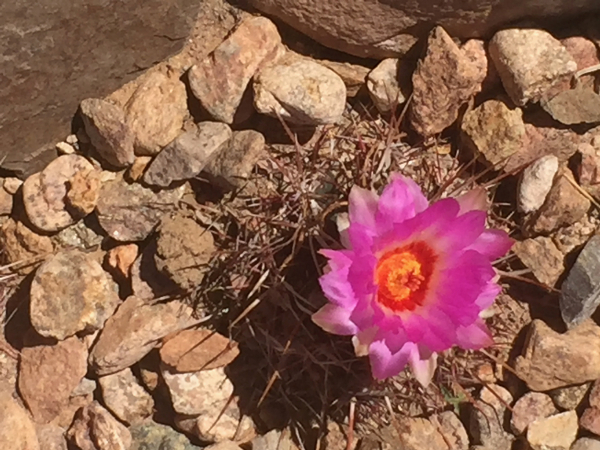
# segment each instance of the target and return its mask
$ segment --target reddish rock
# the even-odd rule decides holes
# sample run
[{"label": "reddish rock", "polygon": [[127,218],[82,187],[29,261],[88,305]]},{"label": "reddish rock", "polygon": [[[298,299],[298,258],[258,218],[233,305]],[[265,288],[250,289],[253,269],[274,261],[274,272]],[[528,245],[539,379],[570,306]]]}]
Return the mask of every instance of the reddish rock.
[{"label": "reddish rock", "polygon": [[67,181],[66,205],[71,209],[71,213],[77,217],[84,217],[93,212],[96,206],[99,194],[101,173],[94,169],[88,168],[78,172]]},{"label": "reddish rock", "polygon": [[0,243],[3,249],[2,256],[4,262],[8,264],[17,263],[21,263],[15,267],[19,273],[24,274],[29,273],[37,267],[33,263],[39,259],[43,259],[51,255],[54,250],[54,246],[50,237],[37,234],[20,221],[10,218],[0,227]]},{"label": "reddish rock", "polygon": [[600,408],[590,407],[585,410],[580,419],[579,422],[580,427],[595,434],[600,436]]},{"label": "reddish rock", "polygon": [[558,412],[555,407],[550,396],[542,393],[530,392],[519,399],[512,408],[511,427],[512,431],[517,435],[524,433],[529,425],[536,420],[546,418]]},{"label": "reddish rock", "polygon": [[93,403],[79,410],[76,414],[73,422],[67,433],[67,437],[70,444],[78,448],[85,450],[128,450],[132,442],[131,435],[127,428],[119,422],[105,409],[95,400]]},{"label": "reddish rock", "polygon": [[122,277],[127,279],[130,275],[130,270],[138,255],[138,246],[135,244],[125,244],[113,248],[108,251],[106,255],[106,264],[113,269]]},{"label": "reddish rock", "polygon": [[12,396],[9,391],[1,389],[0,392],[0,448],[14,450],[39,450],[40,447],[36,433],[35,427],[27,413]]},{"label": "reddish rock", "polygon": [[564,261],[564,256],[558,249],[550,237],[539,236],[533,239],[527,239],[515,242],[513,250],[524,265],[531,269],[537,280],[550,287],[554,286],[565,270]]}]

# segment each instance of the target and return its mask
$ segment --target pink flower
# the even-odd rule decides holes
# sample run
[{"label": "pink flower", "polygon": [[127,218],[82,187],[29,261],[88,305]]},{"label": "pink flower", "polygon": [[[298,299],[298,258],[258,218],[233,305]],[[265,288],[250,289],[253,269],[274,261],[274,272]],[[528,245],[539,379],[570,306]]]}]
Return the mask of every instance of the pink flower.
[{"label": "pink flower", "polygon": [[446,198],[430,205],[414,181],[399,175],[394,176],[379,198],[375,193],[355,186],[349,195],[349,227],[341,232],[342,241],[347,249],[338,251],[326,249],[320,252],[329,259],[327,273],[320,278],[321,287],[329,302],[313,315],[313,321],[329,333],[353,336],[356,354],[369,355],[373,376],[382,379],[399,374],[409,363],[417,380],[425,387],[430,381],[436,366],[437,353],[457,345],[465,349],[479,349],[493,343],[490,333],[480,315],[483,310],[491,306],[501,289],[492,262],[510,250],[512,241],[504,231],[486,228],[487,198],[484,189],[473,190],[457,198]]}]

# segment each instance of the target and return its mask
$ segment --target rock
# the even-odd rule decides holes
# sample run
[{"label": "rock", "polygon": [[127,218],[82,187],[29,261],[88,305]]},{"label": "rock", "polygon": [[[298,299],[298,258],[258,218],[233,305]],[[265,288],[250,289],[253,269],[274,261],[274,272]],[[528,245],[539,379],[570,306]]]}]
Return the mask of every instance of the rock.
[{"label": "rock", "polygon": [[[97,382],[88,378],[83,378],[77,386],[71,393],[71,397],[82,396],[93,394],[97,387]],[[87,356],[86,359],[87,361]]]},{"label": "rock", "polygon": [[137,155],[155,155],[178,135],[183,127],[184,119],[188,114],[186,89],[184,84],[179,78],[179,74],[175,72],[164,73],[160,71],[153,71],[141,81],[125,106],[125,112],[126,122],[135,137],[134,150]]},{"label": "rock", "polygon": [[154,259],[156,252],[156,242],[151,242],[138,257],[130,269],[131,277],[131,284],[133,295],[141,299],[150,300],[178,292],[181,289],[163,273],[157,269]]},{"label": "rock", "polygon": [[9,178],[5,178],[3,183],[3,187],[6,191],[12,195],[15,195],[18,191],[22,185],[23,183],[20,179],[13,177],[7,177]]},{"label": "rock", "polygon": [[29,273],[37,267],[33,264],[38,260],[42,260],[52,254],[54,250],[54,246],[51,239],[47,236],[39,235],[30,229],[20,221],[16,221],[10,217],[0,228],[0,243],[3,249],[2,254],[3,261],[7,264],[14,264],[21,263],[14,268],[20,273],[25,274]]},{"label": "rock", "polygon": [[515,104],[522,106],[530,102],[536,102],[548,95],[553,87],[570,79],[577,70],[577,64],[563,45],[546,31],[537,29],[519,29],[515,28],[498,31],[489,43],[489,52],[499,74],[505,89]]},{"label": "rock", "polygon": [[99,382],[102,392],[102,397],[107,408],[121,421],[128,425],[140,422],[144,419],[152,415],[154,407],[154,402],[152,398],[138,382],[131,370],[128,368],[121,371],[108,375],[99,378]]},{"label": "rock", "polygon": [[6,216],[11,214],[13,209],[13,195],[6,190],[3,186],[0,190],[0,216]]},{"label": "rock", "polygon": [[90,98],[83,100],[80,104],[80,110],[82,115],[86,133],[95,149],[104,161],[117,168],[127,167],[133,163],[135,158],[133,145],[135,138],[125,119],[125,114],[122,108],[105,100]]},{"label": "rock", "polygon": [[172,371],[177,373],[194,372],[224,367],[232,361],[240,354],[237,343],[217,333],[204,328],[183,330],[175,335],[166,339],[160,350],[161,361]]},{"label": "rock", "polygon": [[159,227],[156,250],[154,258],[157,269],[164,273],[183,290],[189,291],[202,282],[207,269],[207,265],[216,250],[212,233],[199,225],[194,219],[179,214],[173,217],[165,218]]},{"label": "rock", "polygon": [[564,256],[558,249],[550,237],[539,236],[537,237],[515,242],[512,249],[522,262],[526,266],[531,269],[536,279],[540,282],[551,287],[555,285],[565,269],[563,260]]},{"label": "rock", "polygon": [[73,154],[77,152],[76,151],[75,147],[69,143],[65,142],[60,142],[55,145],[56,149],[60,156],[61,155]]},{"label": "rock", "polygon": [[577,415],[575,411],[570,411],[533,421],[529,426],[527,432],[527,441],[533,450],[569,450],[576,438],[578,427]]},{"label": "rock", "polygon": [[67,183],[67,191],[65,199],[66,206],[74,213],[75,217],[84,217],[91,213],[95,208],[97,203],[99,193],[101,173],[94,169],[87,169],[77,172]]},{"label": "rock", "polygon": [[481,90],[481,84],[485,76],[466,54],[461,50],[442,27],[438,26],[431,33],[428,39],[426,55],[419,63],[412,77],[413,90],[412,99],[409,108],[409,119],[412,127],[422,136],[429,137],[439,133],[454,123],[458,116],[459,108]]},{"label": "rock", "polygon": [[[141,71],[177,52],[188,43],[187,37],[193,26],[199,10],[204,9],[199,2],[180,0],[167,4],[159,0],[151,0],[141,9],[136,5],[125,3],[106,4],[97,10],[98,3],[87,0],[78,4],[55,2],[50,10],[43,8],[22,15],[23,8],[31,5],[20,0],[4,4],[0,10],[0,42],[7,43],[3,50],[3,89],[0,95],[0,138],[6,158],[1,167],[16,172],[25,177],[40,170],[55,156],[54,143],[68,135],[71,129],[73,115],[82,99],[93,97],[103,97],[137,76]],[[219,9],[216,1],[210,1],[212,9]],[[77,26],[65,26],[65,18]],[[218,22],[214,22],[211,32],[215,32]],[[29,100],[23,103],[24,94]]]},{"label": "rock", "polygon": [[[22,187],[25,210],[30,221],[38,229],[49,232],[56,232],[74,223],[83,216],[79,211],[69,211],[67,207],[71,199],[87,195],[95,196],[93,192],[80,191],[81,183],[71,187],[70,182],[78,172],[90,173],[95,170],[91,163],[81,156],[77,155],[63,155],[53,161],[41,172],[31,175],[24,183]],[[67,197],[72,189],[76,191],[70,194],[69,201]],[[90,186],[90,189],[98,189],[98,186]]]},{"label": "rock", "polygon": [[181,134],[161,151],[150,164],[144,175],[144,182],[153,186],[167,187],[175,182],[195,178],[202,170],[227,144],[231,138],[232,132],[228,125],[216,122],[201,122],[194,129]]},{"label": "rock", "polygon": [[518,108],[511,109],[504,102],[497,100],[489,100],[464,115],[461,125],[461,137],[467,147],[474,153],[482,156],[493,169],[497,170],[505,166],[510,157],[521,150],[526,133],[526,129],[522,116],[522,111]]},{"label": "rock", "polygon": [[2,389],[0,392],[0,448],[15,450],[38,450],[40,448],[34,425],[26,411],[12,397],[9,391]]},{"label": "rock", "polygon": [[253,81],[254,97],[254,106],[259,113],[281,118],[294,124],[312,125],[329,124],[334,123],[340,119],[344,111],[346,103],[346,88],[340,77],[333,71],[307,58],[288,57],[281,59],[277,63],[264,68],[258,72]]},{"label": "rock", "polygon": [[550,396],[546,394],[534,392],[528,392],[516,402],[512,409],[511,426],[512,431],[517,435],[524,433],[532,422],[552,416],[558,412],[555,407]]},{"label": "rock", "polygon": [[136,424],[129,428],[132,439],[132,444],[130,450],[149,450],[153,449],[184,450],[201,450],[201,448],[192,444],[187,437],[168,426],[152,422],[144,422],[146,423]]},{"label": "rock", "polygon": [[[207,57],[191,68],[188,75],[191,89],[194,95],[215,120],[229,124],[233,123],[249,82],[259,68],[276,59],[283,51],[281,39],[276,26],[268,19],[264,17],[249,17],[241,22],[237,29]],[[222,76],[228,74],[227,78]]]},{"label": "rock", "polygon": [[195,416],[175,415],[175,426],[182,431],[203,441],[215,442],[219,443],[225,441],[248,442],[256,435],[253,422],[248,416],[242,416],[235,399],[226,406],[222,403],[219,407],[220,414],[213,410],[216,406],[208,406],[206,413],[199,416]]},{"label": "rock", "polygon": [[595,235],[585,245],[567,276],[561,287],[560,303],[561,315],[568,328],[573,328],[584,321],[590,318],[600,304],[600,258],[600,235]]},{"label": "rock", "polygon": [[[596,148],[593,144],[583,143],[579,147],[577,152],[580,157],[580,161],[577,167],[577,177],[582,186],[587,187],[591,192],[595,187],[595,185],[600,184],[600,148]],[[597,139],[595,137],[592,142],[596,143]]]},{"label": "rock", "polygon": [[128,181],[134,182],[140,180],[152,160],[152,157],[146,156],[139,156],[135,158],[133,163],[129,168],[126,174]]},{"label": "rock", "polygon": [[549,392],[549,394],[557,407],[563,410],[574,410],[579,407],[590,387],[590,383],[584,383],[584,384],[573,386],[569,386],[555,389]]},{"label": "rock", "polygon": [[319,59],[318,62],[336,73],[343,81],[346,86],[347,94],[348,97],[354,97],[358,94],[365,83],[366,78],[370,70],[369,68],[361,65],[347,62],[342,62]]},{"label": "rock", "polygon": [[600,328],[589,320],[578,327],[561,334],[554,331],[542,321],[536,319],[532,323],[528,332],[525,347],[521,356],[517,357],[515,367],[517,374],[527,385],[531,390],[542,391],[580,384],[600,378]]},{"label": "rock", "polygon": [[128,184],[120,178],[106,183],[102,186],[96,210],[96,214],[100,225],[110,237],[120,242],[137,241],[145,240],[159,223],[162,216],[172,210],[183,194],[184,186],[175,189],[163,190],[157,193],[136,183]]},{"label": "rock", "polygon": [[155,347],[163,337],[199,322],[192,319],[192,312],[190,308],[178,301],[172,301],[167,303],[145,304],[143,300],[133,297],[128,297],[120,306],[115,313],[106,323],[90,353],[89,363],[94,372],[100,376],[116,373],[138,362]]},{"label": "rock", "polygon": [[466,429],[457,415],[452,411],[446,411],[439,414],[432,416],[430,420],[441,434],[447,446],[442,448],[448,448],[448,450],[468,450],[469,446],[469,438]]},{"label": "rock", "polygon": [[[252,450],[298,450],[298,448],[291,439],[290,431],[287,429],[282,432],[278,430],[272,430],[265,434],[254,438],[251,445]],[[237,450],[240,448],[231,447],[231,450]],[[226,446],[221,450],[229,450]],[[213,450],[218,450],[216,446]],[[216,444],[221,445],[226,443]]]},{"label": "rock", "polygon": [[124,245],[120,245],[109,250],[106,254],[105,260],[107,265],[115,271],[117,272],[120,277],[127,279],[129,278],[131,268],[137,258],[139,250],[137,244],[126,244]]},{"label": "rock", "polygon": [[[231,441],[224,441],[217,444],[211,445],[205,448],[205,450],[243,450],[238,445]],[[273,447],[276,448],[279,450],[279,447]],[[253,449],[254,450],[254,446]]]},{"label": "rock", "polygon": [[468,57],[480,73],[476,78],[482,80],[481,85],[481,92],[489,92],[494,90],[501,85],[500,78],[491,60],[488,56],[487,47],[487,42],[480,39],[468,39],[461,47],[462,52]]},{"label": "rock", "polygon": [[578,221],[586,214],[592,203],[572,184],[577,182],[575,182],[571,173],[568,169],[557,175],[553,185],[548,194],[544,203],[537,213],[532,223],[531,228],[534,233],[543,234],[551,233],[561,227],[572,225]]},{"label": "rock", "polygon": [[491,449],[504,450],[510,450],[514,438],[504,430],[503,426],[504,420],[507,410],[506,405],[510,405],[513,399],[511,394],[507,390],[500,386],[496,385],[490,385],[483,388],[479,395],[479,399],[475,402],[476,407],[472,411],[470,425],[470,429],[473,440],[473,443],[482,445]]},{"label": "rock", "polygon": [[95,248],[99,248],[104,238],[86,225],[85,221],[80,221],[75,224],[68,227],[62,230],[52,238],[57,248],[68,249],[77,249],[85,251],[91,250]]},{"label": "rock", "polygon": [[589,438],[583,438],[578,439],[572,446],[570,450],[600,450],[600,440]]},{"label": "rock", "polygon": [[36,425],[36,431],[37,437],[39,442],[43,443],[43,450],[67,450],[67,442],[64,435],[66,430],[64,428],[51,424],[46,425]]},{"label": "rock", "polygon": [[[573,36],[561,40],[562,45],[565,47],[577,64],[578,70],[579,71],[598,65],[600,61],[597,48],[594,42],[581,36]],[[577,84],[593,89],[595,82],[595,74],[582,75],[577,81],[576,79]]]},{"label": "rock", "polygon": [[580,427],[596,435],[600,435],[600,408],[592,407],[588,407],[583,413],[579,421]]},{"label": "rock", "polygon": [[600,381],[596,380],[594,383],[590,392],[589,399],[589,403],[591,407],[599,408],[600,410]]},{"label": "rock", "polygon": [[102,328],[107,319],[111,316],[120,301],[116,291],[116,287],[108,275],[96,261],[89,255],[76,250],[59,252],[39,267],[31,283],[30,296],[30,309],[31,323],[39,334],[61,340],[80,332],[89,333]]},{"label": "rock", "polygon": [[391,112],[393,109],[404,104],[407,98],[406,91],[406,84],[401,87],[399,77],[401,64],[399,59],[393,58],[389,58],[382,61],[372,70],[368,74],[366,78],[366,85],[371,98],[378,110],[383,114]]},{"label": "rock", "polygon": [[42,424],[48,423],[58,416],[67,403],[73,392],[87,372],[87,347],[76,337],[72,337],[54,344],[44,343],[40,338],[31,346],[25,346],[21,351],[18,383],[19,391],[26,405],[36,422]]},{"label": "rock", "polygon": [[397,425],[402,450],[442,449],[448,449],[448,446],[439,430],[429,420],[422,418],[417,418],[400,416]]},{"label": "rock", "polygon": [[87,450],[129,450],[132,440],[129,430],[119,422],[105,409],[96,400],[89,405],[77,411],[75,418],[67,433],[67,438],[70,444],[79,448]]},{"label": "rock", "polygon": [[558,158],[553,155],[545,155],[534,162],[523,170],[522,176],[519,185],[517,201],[517,207],[521,212],[528,213],[537,211],[543,204],[552,186],[554,177],[558,171],[559,163]]},{"label": "rock", "polygon": [[241,130],[233,133],[233,137],[229,142],[227,147],[218,153],[208,164],[204,169],[205,173],[209,176],[211,183],[216,185],[222,189],[229,190],[242,187],[250,176],[257,162],[268,153],[265,149],[265,138],[261,133],[254,130]]},{"label": "rock", "polygon": [[557,121],[564,124],[569,125],[585,123],[590,124],[600,122],[600,97],[592,88],[588,88],[582,85],[579,85],[572,89],[564,90],[551,98],[540,102],[543,109],[547,112]]},{"label": "rock", "polygon": [[82,408],[89,406],[94,400],[92,393],[87,395],[77,396],[70,397],[67,405],[62,409],[58,417],[51,422],[63,428],[69,428],[73,422],[76,413]]}]

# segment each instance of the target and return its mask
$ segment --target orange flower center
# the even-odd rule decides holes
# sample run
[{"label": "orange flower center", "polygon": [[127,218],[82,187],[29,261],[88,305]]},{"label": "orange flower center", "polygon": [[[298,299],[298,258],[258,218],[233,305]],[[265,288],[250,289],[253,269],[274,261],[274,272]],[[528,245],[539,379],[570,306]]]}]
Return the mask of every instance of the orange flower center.
[{"label": "orange flower center", "polygon": [[412,311],[423,303],[435,264],[437,258],[429,246],[423,242],[416,242],[407,246],[388,251],[380,257],[375,270],[375,282],[378,286],[377,297],[377,302],[395,312],[408,310]]}]

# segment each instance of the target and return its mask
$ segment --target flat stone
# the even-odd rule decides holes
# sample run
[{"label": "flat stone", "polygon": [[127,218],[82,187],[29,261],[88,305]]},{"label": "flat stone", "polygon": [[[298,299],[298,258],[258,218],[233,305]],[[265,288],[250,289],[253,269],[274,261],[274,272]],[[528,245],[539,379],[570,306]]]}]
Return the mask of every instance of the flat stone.
[{"label": "flat stone", "polygon": [[[183,290],[189,291],[201,283],[207,270],[207,265],[216,250],[211,232],[198,224],[194,219],[178,214],[172,217],[164,218],[158,230],[156,250],[154,258],[157,269],[165,274]],[[194,235],[194,239],[189,238]]]},{"label": "flat stone", "polygon": [[8,390],[0,389],[0,448],[15,450],[39,450],[40,448],[34,425],[25,409],[21,407]]},{"label": "flat stone", "polygon": [[395,108],[404,104],[407,98],[405,94],[407,85],[401,86],[399,77],[401,63],[399,59],[393,58],[383,59],[373,70],[368,73],[366,80],[366,86],[373,102],[379,111],[384,114],[390,112]]},{"label": "flat stone", "polygon": [[58,252],[39,267],[31,283],[30,296],[30,313],[32,325],[40,335],[61,340],[80,332],[89,333],[101,328],[120,302],[115,285],[99,263],[89,255],[76,250]]},{"label": "flat stone", "polygon": [[531,230],[535,233],[540,234],[548,234],[562,227],[572,225],[580,220],[587,212],[591,206],[591,202],[577,189],[567,177],[573,180],[573,176],[568,169],[557,175],[544,203],[532,220]]},{"label": "flat stone", "polygon": [[489,52],[499,74],[505,89],[515,104],[522,106],[529,102],[536,102],[549,93],[551,89],[561,82],[568,81],[577,70],[577,64],[563,45],[548,32],[538,29],[514,29],[499,30],[489,43]]},{"label": "flat stone", "polygon": [[182,133],[159,153],[150,164],[143,177],[144,182],[150,185],[165,187],[170,186],[173,182],[191,179],[196,177],[212,159],[223,150],[231,138],[232,132],[228,125],[216,122],[201,122],[191,130]]},{"label": "flat stone", "polygon": [[566,90],[559,93],[550,99],[541,101],[541,105],[545,111],[549,113],[555,120],[566,125],[581,124],[592,124],[600,122],[600,97],[593,89],[580,85],[572,89]]},{"label": "flat stone", "polygon": [[201,448],[192,444],[186,436],[176,431],[171,427],[151,421],[134,425],[129,428],[132,438],[132,444],[130,450],[150,450],[154,449],[183,450],[201,450]]},{"label": "flat stone", "polygon": [[600,303],[600,235],[594,235],[585,245],[567,276],[561,287],[560,306],[562,317],[568,328],[573,328],[592,316]]},{"label": "flat stone", "polygon": [[24,183],[22,187],[23,193],[23,200],[27,216],[33,225],[40,230],[50,232],[56,232],[74,223],[82,217],[80,213],[67,210],[67,194],[71,188],[69,183],[78,172],[90,173],[95,170],[91,163],[81,155],[63,155],[53,161],[41,172],[31,175]]},{"label": "flat stone", "polygon": [[39,259],[43,259],[50,256],[54,251],[54,246],[50,237],[38,234],[19,221],[9,218],[0,228],[0,241],[3,250],[2,254],[3,262],[7,264],[14,264],[21,263],[14,268],[21,274],[27,274],[34,270],[36,267],[33,263]]},{"label": "flat stone", "polygon": [[510,405],[513,399],[511,393],[499,385],[489,385],[482,389],[476,402],[477,407],[473,409],[471,416],[470,429],[474,444],[480,444],[491,449],[504,450],[510,450],[514,439],[510,434],[505,431],[503,427],[505,414],[507,410],[506,405]]},{"label": "flat stone", "polygon": [[258,112],[274,117],[279,117],[294,124],[311,125],[330,124],[338,121],[344,112],[346,103],[346,88],[340,77],[333,71],[307,58],[301,58],[290,56],[264,68],[258,72],[253,81],[254,97],[254,106]]},{"label": "flat stone", "polygon": [[146,418],[152,415],[154,411],[154,400],[138,382],[131,370],[128,368],[116,373],[100,377],[98,381],[101,388],[103,401],[107,408],[121,421],[128,425],[141,422]]},{"label": "flat stone", "polygon": [[95,400],[89,405],[77,411],[74,420],[67,433],[67,438],[69,443],[77,448],[95,450],[126,450],[130,449],[132,440],[129,430],[119,422],[105,409]]},{"label": "flat stone", "polygon": [[[236,118],[236,113],[247,90],[248,83],[260,67],[271,62],[281,55],[283,48],[277,28],[270,20],[264,17],[249,17],[241,22],[234,32],[207,57],[192,67],[188,73],[191,90],[196,98],[215,120],[229,124],[233,123]],[[222,76],[227,73],[227,77]]]},{"label": "flat stone", "polygon": [[83,100],[80,104],[80,110],[82,115],[86,133],[94,147],[102,159],[111,165],[118,168],[126,167],[132,164],[135,158],[133,145],[135,138],[125,119],[125,114],[122,108],[105,100],[91,98]]},{"label": "flat stone", "polygon": [[64,428],[51,424],[45,425],[36,425],[36,432],[38,441],[44,444],[43,450],[67,450],[67,442],[64,435],[66,430]]},{"label": "flat stone", "polygon": [[409,118],[411,126],[422,136],[429,137],[439,133],[454,123],[457,119],[460,107],[481,90],[483,79],[480,68],[463,52],[442,27],[438,26],[430,33],[427,43],[427,53],[419,63],[412,77],[413,91],[411,103],[409,107]]},{"label": "flat stone", "polygon": [[537,420],[529,424],[527,432],[527,441],[533,450],[569,450],[576,438],[578,429],[578,421],[576,411],[570,411]]},{"label": "flat stone", "polygon": [[574,410],[578,408],[583,401],[590,388],[590,383],[585,383],[580,385],[570,386],[555,389],[549,392],[549,394],[557,407],[563,410]]},{"label": "flat stone", "polygon": [[157,70],[148,74],[139,84],[124,108],[127,125],[135,137],[134,150],[136,155],[155,155],[178,135],[183,127],[184,119],[188,115],[186,87],[180,79],[177,72],[166,71],[166,73]]},{"label": "flat stone", "polygon": [[528,392],[519,399],[512,408],[511,427],[512,431],[517,435],[524,433],[532,422],[554,415],[557,411],[550,396],[546,394],[534,392]]},{"label": "flat stone", "polygon": [[18,383],[19,391],[28,409],[37,423],[44,424],[54,420],[66,405],[73,391],[84,377],[87,371],[87,347],[76,337],[72,337],[54,344],[43,343],[40,338],[30,346],[25,346],[21,351]]},{"label": "flat stone", "polygon": [[545,155],[535,161],[523,170],[518,190],[517,201],[517,207],[521,212],[528,213],[537,211],[543,204],[553,184],[554,177],[558,171],[559,165],[558,158],[554,155]]},{"label": "flat stone", "polygon": [[121,242],[140,241],[145,240],[153,231],[160,221],[163,215],[173,210],[183,194],[184,186],[173,189],[165,190],[156,193],[149,189],[137,183],[129,184],[121,179],[118,179],[104,183],[101,189],[96,211],[100,225],[111,238]]},{"label": "flat stone", "polygon": [[166,339],[160,350],[161,361],[173,371],[177,373],[194,372],[224,367],[236,358],[239,354],[238,343],[207,329],[202,328],[198,329],[183,330],[175,335]]},{"label": "flat stone", "polygon": [[547,326],[543,321],[535,319],[528,330],[526,345],[521,356],[516,358],[515,369],[518,375],[532,391],[544,391],[573,385],[577,385],[600,378],[600,328],[591,321],[584,322],[580,326],[561,334],[556,332]]},{"label": "flat stone", "polygon": [[233,138],[229,141],[228,146],[218,153],[214,159],[204,168],[204,172],[208,175],[211,183],[224,190],[230,190],[242,187],[246,183],[258,161],[268,154],[265,145],[265,138],[260,132],[253,130],[241,130],[233,133]]},{"label": "flat stone", "polygon": [[497,100],[488,100],[476,108],[466,113],[461,124],[461,139],[469,149],[477,155],[481,155],[487,164],[495,170],[505,167],[510,157],[521,150],[526,134],[526,130],[522,115],[522,111],[518,108],[509,108],[504,102]]},{"label": "flat stone", "polygon": [[600,450],[600,440],[591,438],[584,437],[579,439],[572,445],[570,450]]},{"label": "flat stone", "polygon": [[160,340],[170,334],[191,326],[199,321],[192,318],[192,309],[178,301],[173,301],[166,303],[147,304],[142,300],[135,297],[129,297],[120,306],[115,313],[106,323],[90,353],[89,363],[93,371],[100,376],[112,374],[131,366],[140,360],[159,344]]},{"label": "flat stone", "polygon": [[550,237],[539,236],[537,237],[515,242],[512,249],[526,267],[532,270],[533,274],[538,281],[551,287],[555,285],[565,269],[564,264],[564,256],[558,249]]}]

